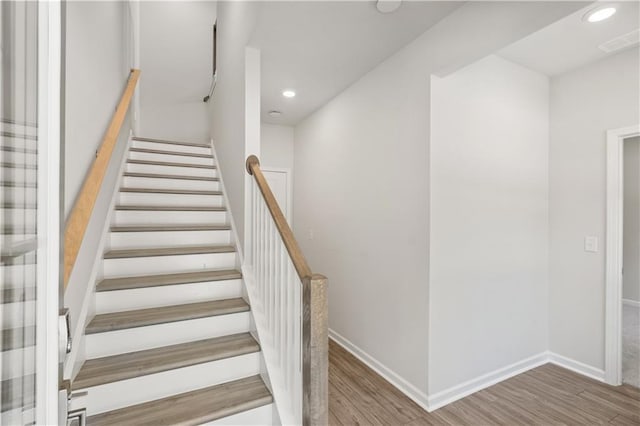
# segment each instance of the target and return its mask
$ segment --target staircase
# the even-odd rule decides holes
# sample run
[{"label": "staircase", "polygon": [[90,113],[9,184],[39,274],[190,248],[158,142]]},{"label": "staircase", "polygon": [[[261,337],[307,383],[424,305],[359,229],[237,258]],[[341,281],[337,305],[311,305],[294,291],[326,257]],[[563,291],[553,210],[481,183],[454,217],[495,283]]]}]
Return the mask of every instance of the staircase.
[{"label": "staircase", "polygon": [[211,147],[193,143],[134,138],[130,149],[109,235],[109,248],[103,255],[103,277],[95,287],[95,316],[88,321],[84,335],[86,359],[72,383],[72,392],[87,393],[77,401],[87,408],[88,425],[233,424],[272,424],[274,415],[273,397],[260,376],[263,363],[260,345],[252,332],[253,324],[251,309],[246,300],[244,286],[224,200]]},{"label": "staircase", "polygon": [[34,124],[23,123],[0,118],[0,193],[1,197],[0,230],[0,310],[2,326],[0,363],[2,370],[0,393],[1,397],[0,424],[11,424],[34,421],[35,363],[35,335],[36,259],[35,255],[37,182],[37,129]]}]

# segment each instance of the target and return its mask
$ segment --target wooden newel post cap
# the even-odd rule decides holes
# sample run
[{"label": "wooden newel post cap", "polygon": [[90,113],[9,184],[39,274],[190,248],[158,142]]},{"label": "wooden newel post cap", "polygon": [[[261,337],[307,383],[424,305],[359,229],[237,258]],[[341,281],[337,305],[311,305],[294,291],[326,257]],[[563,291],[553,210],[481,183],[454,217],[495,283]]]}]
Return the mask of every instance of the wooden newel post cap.
[{"label": "wooden newel post cap", "polygon": [[246,162],[246,166],[247,172],[251,175],[253,175],[253,172],[252,167],[255,165],[260,166],[260,163],[258,157],[254,155],[250,155],[247,159]]}]

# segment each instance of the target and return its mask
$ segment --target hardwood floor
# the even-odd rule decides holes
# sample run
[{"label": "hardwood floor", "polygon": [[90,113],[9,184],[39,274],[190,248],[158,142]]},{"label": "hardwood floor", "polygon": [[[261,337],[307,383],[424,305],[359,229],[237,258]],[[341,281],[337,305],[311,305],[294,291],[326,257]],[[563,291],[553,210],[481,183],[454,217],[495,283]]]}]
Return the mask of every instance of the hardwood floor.
[{"label": "hardwood floor", "polygon": [[330,339],[329,392],[329,425],[405,425],[409,426],[428,425],[587,425],[600,424],[623,425],[640,425],[640,389],[627,385],[612,387],[551,364],[544,365],[485,389],[431,413],[425,411],[377,374]]}]

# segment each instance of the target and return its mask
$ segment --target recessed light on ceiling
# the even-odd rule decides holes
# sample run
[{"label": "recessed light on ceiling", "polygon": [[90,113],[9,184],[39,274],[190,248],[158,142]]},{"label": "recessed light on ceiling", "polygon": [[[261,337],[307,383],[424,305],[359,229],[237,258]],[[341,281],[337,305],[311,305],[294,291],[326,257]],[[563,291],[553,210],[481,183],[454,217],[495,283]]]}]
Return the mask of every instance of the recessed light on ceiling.
[{"label": "recessed light on ceiling", "polygon": [[289,90],[284,90],[282,93],[283,96],[287,98],[292,98],[296,96],[296,95],[295,91],[291,90],[287,89]]},{"label": "recessed light on ceiling", "polygon": [[583,19],[590,23],[594,23],[603,21],[613,16],[616,12],[616,8],[612,6],[608,6],[604,7],[593,9],[586,13]]},{"label": "recessed light on ceiling", "polygon": [[393,12],[399,8],[401,4],[401,0],[378,0],[376,4],[376,7],[379,12],[384,14]]},{"label": "recessed light on ceiling", "polygon": [[269,116],[275,118],[280,117],[282,114],[282,112],[276,110],[272,110],[268,112],[268,114]]}]

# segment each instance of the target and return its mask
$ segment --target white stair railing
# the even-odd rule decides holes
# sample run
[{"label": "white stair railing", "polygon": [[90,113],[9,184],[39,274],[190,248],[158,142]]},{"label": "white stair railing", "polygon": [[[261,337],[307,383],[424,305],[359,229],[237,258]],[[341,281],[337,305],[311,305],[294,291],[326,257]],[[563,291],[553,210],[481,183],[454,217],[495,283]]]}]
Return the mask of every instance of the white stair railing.
[{"label": "white stair railing", "polygon": [[247,170],[253,177],[250,196],[250,226],[246,230],[248,238],[243,269],[248,293],[277,408],[283,424],[326,425],[328,420],[328,331],[327,280],[324,276],[312,273],[275,198],[262,173],[258,157],[250,156],[246,161]]}]

